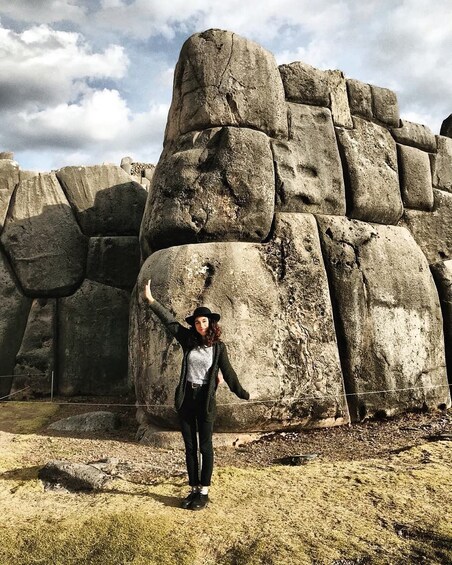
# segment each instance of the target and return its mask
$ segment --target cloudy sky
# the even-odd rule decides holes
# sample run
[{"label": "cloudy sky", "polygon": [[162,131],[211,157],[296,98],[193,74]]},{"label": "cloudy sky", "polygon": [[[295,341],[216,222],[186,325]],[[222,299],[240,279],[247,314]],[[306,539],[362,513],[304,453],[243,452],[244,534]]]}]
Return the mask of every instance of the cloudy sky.
[{"label": "cloudy sky", "polygon": [[397,93],[402,118],[424,123],[438,134],[442,120],[452,112],[452,0],[247,0],[80,0],[0,0],[0,150],[12,150],[23,169],[46,171],[68,165],[97,164],[104,162],[120,163],[121,156],[129,155],[138,161],[157,162],[162,147],[163,133],[171,97],[173,72],[183,41],[192,34],[212,27],[230,30],[258,42],[274,54],[279,64],[300,60],[322,69],[340,69],[349,77],[393,89]]}]

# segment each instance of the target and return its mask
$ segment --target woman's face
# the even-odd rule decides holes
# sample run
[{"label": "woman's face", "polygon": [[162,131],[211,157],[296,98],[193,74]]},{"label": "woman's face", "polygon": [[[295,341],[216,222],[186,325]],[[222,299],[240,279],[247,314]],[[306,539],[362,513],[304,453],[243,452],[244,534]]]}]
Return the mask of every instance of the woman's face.
[{"label": "woman's face", "polygon": [[206,333],[209,327],[209,318],[205,317],[196,317],[194,323],[196,331],[202,336],[206,335]]}]

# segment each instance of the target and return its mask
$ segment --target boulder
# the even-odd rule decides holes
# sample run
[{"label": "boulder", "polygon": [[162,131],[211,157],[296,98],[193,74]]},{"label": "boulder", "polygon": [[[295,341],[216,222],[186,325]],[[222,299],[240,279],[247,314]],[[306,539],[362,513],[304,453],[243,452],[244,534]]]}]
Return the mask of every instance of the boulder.
[{"label": "boulder", "polygon": [[450,220],[452,216],[452,194],[439,190],[433,189],[434,201],[432,212],[427,212],[415,210],[405,210],[399,225],[407,228],[425,255],[430,264],[436,263],[445,260],[452,259],[452,224]]},{"label": "boulder", "polygon": [[0,233],[3,228],[12,195],[16,186],[19,182],[19,165],[14,161],[10,159],[0,159]]},{"label": "boulder", "polygon": [[[36,397],[49,396],[51,392],[52,380],[52,371],[54,370],[56,322],[56,299],[41,299],[33,300],[21,346],[17,354],[13,380],[11,392],[15,393],[15,399],[28,399]],[[22,393],[17,392],[25,388]]]},{"label": "boulder", "polygon": [[371,121],[373,119],[372,98],[372,91],[370,85],[361,81],[354,79],[347,79],[346,83],[347,87],[349,106],[352,115],[361,117]]},{"label": "boulder", "polygon": [[372,105],[374,118],[379,122],[386,125],[396,127],[400,126],[400,118],[397,97],[395,93],[389,89],[371,85],[372,97]]},{"label": "boulder", "polygon": [[147,256],[151,250],[187,243],[215,241],[261,241],[268,235],[273,218],[275,193],[273,159],[268,137],[263,133],[244,128],[224,127],[189,133],[179,139],[173,150],[165,150],[157,166],[142,224],[140,238],[143,253]]},{"label": "boulder", "polygon": [[49,462],[39,470],[38,477],[44,484],[47,489],[55,489],[62,488],[69,491],[98,491],[102,489],[106,483],[111,477],[95,467],[90,465],[65,461],[54,460]]},{"label": "boulder", "polygon": [[51,174],[42,174],[20,183],[17,188],[7,216],[1,240],[11,259],[13,267],[26,294],[37,297],[61,296],[74,291],[83,279],[86,259],[87,241],[80,231],[73,213],[55,175]]},{"label": "boulder", "polygon": [[38,171],[24,170],[21,169],[19,172],[19,181],[21,182],[29,180],[32,178],[39,176],[40,173]]},{"label": "boulder", "polygon": [[349,127],[353,126],[351,118],[347,95],[346,81],[342,72],[338,70],[329,70],[323,71],[315,68],[308,64],[301,62],[296,62],[289,64],[281,65],[279,69],[282,79],[284,87],[286,99],[291,102],[315,105],[327,107],[331,109],[334,124],[338,126]]},{"label": "boulder", "polygon": [[108,237],[94,237],[90,238],[89,242],[86,273],[86,278],[107,285],[114,287],[121,288],[131,291],[136,282],[137,277],[140,269],[140,251],[138,237],[134,236],[112,236]]},{"label": "boulder", "polygon": [[449,383],[452,384],[452,260],[435,263],[430,266],[437,288],[442,310],[444,325],[445,349]]},{"label": "boulder", "polygon": [[396,148],[396,144],[387,130],[371,122],[355,117],[353,130],[336,128],[341,153],[343,162],[346,188],[348,189],[347,198],[348,215],[353,218],[371,222],[386,224],[395,224],[400,219],[403,209],[399,184]]},{"label": "boulder", "polygon": [[31,300],[23,295],[20,289],[6,257],[0,247],[0,399],[11,393],[10,392],[15,363],[16,355],[21,345],[24,332],[27,323],[27,319],[31,304]]},{"label": "boulder", "polygon": [[452,139],[444,136],[436,136],[437,142],[437,152],[434,158],[434,164],[433,185],[437,188],[452,193]]},{"label": "boulder", "polygon": [[0,160],[14,160],[14,153],[9,151],[4,151],[0,152]]},{"label": "boulder", "polygon": [[400,176],[400,181],[403,203],[406,208],[416,209],[430,211],[433,207],[434,202],[433,193],[430,160],[429,154],[416,148],[397,144],[399,170]]},{"label": "boulder", "polygon": [[452,138],[452,114],[450,114],[442,123],[440,130],[440,135],[443,136],[447,137]]},{"label": "boulder", "polygon": [[427,126],[405,120],[401,120],[401,127],[391,128],[391,132],[394,138],[398,143],[416,148],[427,152],[436,153],[437,149],[435,136]]},{"label": "boulder", "polygon": [[253,402],[247,403],[232,396],[226,385],[220,387],[217,394],[218,410],[217,431],[248,431],[289,427],[335,425],[348,421],[329,293],[314,216],[306,214],[277,214],[272,240],[265,244],[241,243],[212,243],[178,246],[158,251],[150,256],[142,267],[132,302],[129,357],[138,404],[143,405],[149,421],[161,426],[177,427],[177,419],[173,406],[174,391],[180,374],[181,351],[142,297],[145,281],[151,277],[153,295],[182,321],[197,305],[204,304],[221,313],[223,333],[229,356],[242,384],[252,394]]},{"label": "boulder", "polygon": [[86,279],[74,295],[58,300],[58,326],[59,330],[58,353],[58,392],[64,396],[83,395],[112,395],[121,394],[127,391],[127,348],[129,293],[124,290],[118,289]]},{"label": "boulder", "polygon": [[73,207],[83,233],[88,236],[127,235],[138,235],[147,195],[146,191],[139,183],[132,181],[130,176],[120,167],[106,164],[86,167],[69,166],[58,170],[56,174],[64,189],[68,200]]},{"label": "boulder", "polygon": [[119,427],[119,419],[117,414],[107,411],[96,411],[72,416],[54,422],[47,427],[51,430],[75,432],[81,433],[92,432],[103,432],[112,431]]},{"label": "boulder", "polygon": [[333,297],[346,391],[348,395],[351,418],[357,420],[370,416],[391,415],[407,410],[450,406],[450,397],[447,385],[441,312],[437,293],[426,259],[407,230],[399,227],[374,225],[335,216],[318,216],[320,236]]},{"label": "boulder", "polygon": [[181,135],[191,131],[221,126],[236,126],[253,128],[275,137],[287,137],[287,120],[282,81],[273,55],[257,44],[231,32],[214,29],[192,35],[183,45],[175,71],[173,95],[165,135],[165,144],[175,140]]},{"label": "boulder", "polygon": [[276,178],[276,209],[285,212],[306,212],[345,215],[345,189],[340,158],[330,111],[325,108],[288,103],[289,113],[289,140],[272,140],[272,147]]}]

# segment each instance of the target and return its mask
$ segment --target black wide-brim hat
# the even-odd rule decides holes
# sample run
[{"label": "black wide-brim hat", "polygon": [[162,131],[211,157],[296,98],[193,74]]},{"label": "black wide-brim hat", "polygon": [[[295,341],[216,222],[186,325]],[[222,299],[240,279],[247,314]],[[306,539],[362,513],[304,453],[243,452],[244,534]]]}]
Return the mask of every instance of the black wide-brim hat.
[{"label": "black wide-brim hat", "polygon": [[216,321],[220,321],[220,314],[211,312],[211,310],[207,307],[202,306],[195,309],[192,315],[185,318],[186,322],[191,326],[194,326],[195,319],[199,317],[206,317],[212,320]]}]

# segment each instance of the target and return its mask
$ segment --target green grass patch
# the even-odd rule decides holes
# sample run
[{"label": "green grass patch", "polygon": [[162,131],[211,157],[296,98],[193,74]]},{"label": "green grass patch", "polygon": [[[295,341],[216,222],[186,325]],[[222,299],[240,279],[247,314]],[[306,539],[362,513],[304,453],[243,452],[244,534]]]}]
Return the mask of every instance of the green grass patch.
[{"label": "green grass patch", "polygon": [[0,431],[22,434],[31,434],[41,431],[47,424],[50,419],[59,411],[59,406],[51,403],[37,402],[10,402],[0,403]]}]

